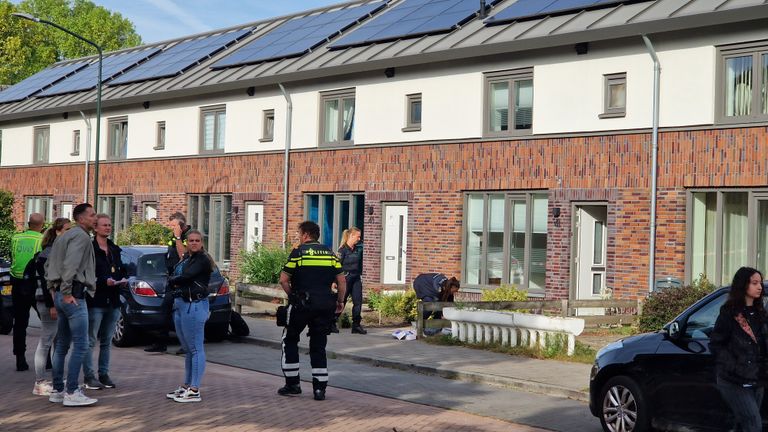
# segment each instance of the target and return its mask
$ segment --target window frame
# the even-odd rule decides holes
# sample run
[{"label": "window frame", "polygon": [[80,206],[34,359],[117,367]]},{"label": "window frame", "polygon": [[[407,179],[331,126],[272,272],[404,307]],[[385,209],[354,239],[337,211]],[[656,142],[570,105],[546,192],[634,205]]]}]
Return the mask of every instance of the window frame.
[{"label": "window frame", "polygon": [[[331,249],[335,250],[340,241],[343,230],[349,228],[341,226],[341,219],[339,210],[341,201],[349,201],[349,208],[347,218],[350,226],[355,226],[364,232],[365,218],[365,194],[362,192],[352,192],[330,193],[309,192],[304,194],[304,220],[312,220],[317,223],[320,228],[320,236],[319,241],[324,244],[328,244],[325,234],[325,222],[322,217],[325,207],[325,197],[333,197],[333,218],[331,230],[332,239],[329,241]],[[318,196],[318,220],[313,220],[310,216],[310,197]],[[358,208],[362,208],[362,217],[359,224],[357,222],[357,212]]]},{"label": "window frame", "polygon": [[[206,250],[220,266],[227,268],[232,258],[232,241],[233,204],[232,194],[224,193],[220,194],[187,194],[188,224],[202,233],[204,246]],[[214,221],[212,212],[216,203],[221,203],[221,209],[219,215],[220,226],[212,227]],[[208,201],[208,224],[199,223],[205,219],[205,206],[201,205],[204,199]],[[212,244],[216,243],[215,248]]]},{"label": "window frame", "polygon": [[69,156],[79,156],[80,154],[81,142],[81,134],[79,129],[75,129],[77,130],[73,130],[72,139],[72,151]]},{"label": "window frame", "polygon": [[[108,146],[107,151],[107,160],[123,160],[127,158],[128,138],[128,116],[122,116],[108,119],[107,126],[107,132],[108,136],[107,142]],[[112,132],[114,126],[120,125],[121,130],[120,133],[120,143],[117,148],[117,154],[113,148],[115,143],[113,142],[114,136]]]},{"label": "window frame", "polygon": [[[53,196],[49,195],[30,195],[28,196],[24,196],[24,213],[25,211],[24,224],[28,221],[31,213],[36,212],[42,213],[45,221],[53,221]],[[34,206],[37,210],[33,210],[31,201],[36,201],[39,203]],[[45,204],[45,210],[41,212],[40,207]]]},{"label": "window frame", "polygon": [[[527,80],[531,80],[533,84],[533,91],[535,96],[535,90],[534,71],[533,67],[528,67],[511,70],[488,72],[484,73],[483,108],[483,136],[491,138],[496,137],[525,136],[533,134],[534,112],[534,106],[531,107],[531,127],[526,129],[515,129],[514,124],[514,115],[515,97],[514,86],[515,82]],[[508,130],[504,131],[490,131],[491,119],[491,85],[500,82],[507,82],[509,86],[508,111]]]},{"label": "window frame", "polygon": [[165,121],[156,121],[156,132],[155,136],[156,140],[153,150],[164,150],[166,145],[167,130]]},{"label": "window frame", "polygon": [[[626,117],[627,93],[627,76],[626,72],[603,74],[603,112],[598,116],[600,119],[613,118],[619,118]],[[611,107],[610,104],[611,95],[610,91],[612,85],[624,84],[625,86],[624,92],[625,100],[624,106],[620,107]]]},{"label": "window frame", "polygon": [[112,235],[110,237],[113,241],[119,233],[127,229],[131,226],[133,218],[133,197],[130,195],[100,195],[97,207],[97,213],[103,213],[109,215],[112,221],[113,227]]},{"label": "window frame", "polygon": [[[156,214],[160,213],[159,212],[159,203],[156,201],[144,201],[141,206],[142,210],[142,220],[147,221],[151,219],[151,218],[147,219],[147,208],[150,207],[154,207]],[[157,219],[157,217],[154,218]]]},{"label": "window frame", "polygon": [[[35,126],[33,129],[33,165],[43,165],[49,163],[50,151],[50,125],[45,125],[41,126]],[[39,153],[37,144],[38,138],[38,134],[44,132],[47,134],[47,139],[45,143],[44,158],[41,158]]]},{"label": "window frame", "polygon": [[[716,65],[715,118],[717,124],[732,124],[762,122],[768,122],[768,113],[761,113],[760,106],[762,96],[760,87],[764,78],[761,76],[760,59],[762,55],[768,55],[768,40],[719,46],[717,48]],[[752,66],[753,86],[751,94],[751,114],[744,116],[726,116],[725,112],[726,106],[726,95],[727,87],[725,82],[726,74],[725,68],[727,59],[737,57],[746,57],[752,55]]]},{"label": "window frame", "polygon": [[[200,108],[199,123],[200,121],[199,134],[199,150],[200,154],[220,154],[225,152],[226,136],[226,118],[227,112],[225,103],[220,105],[216,105],[203,107]],[[214,117],[213,144],[213,148],[209,150],[205,149],[205,116],[211,113]],[[219,130],[223,127],[224,131],[224,142],[219,142]],[[220,125],[219,114],[224,114],[224,125]]]},{"label": "window frame", "polygon": [[418,123],[411,121],[413,116],[413,104],[417,102],[421,104],[423,111],[422,93],[415,93],[406,95],[406,107],[405,114],[406,112],[405,126],[402,130],[402,132],[410,132],[421,131],[422,125],[422,114],[420,114],[419,121]]},{"label": "window frame", "polygon": [[[259,140],[259,142],[272,142],[274,139],[275,113],[275,109],[268,109],[262,111],[262,136]],[[269,124],[271,118],[271,129],[270,131]]]},{"label": "window frame", "polygon": [[[356,88],[346,88],[348,89],[332,90],[333,91],[320,92],[319,115],[319,137],[318,141],[319,147],[338,146],[349,146],[354,145],[356,106]],[[326,102],[335,100],[339,102],[339,118],[337,122],[337,131],[339,139],[336,141],[325,141],[325,134],[326,130],[325,125],[326,116],[325,107]],[[351,99],[353,102],[352,126],[351,135],[351,139],[347,140],[343,139],[344,135],[344,101]]]}]

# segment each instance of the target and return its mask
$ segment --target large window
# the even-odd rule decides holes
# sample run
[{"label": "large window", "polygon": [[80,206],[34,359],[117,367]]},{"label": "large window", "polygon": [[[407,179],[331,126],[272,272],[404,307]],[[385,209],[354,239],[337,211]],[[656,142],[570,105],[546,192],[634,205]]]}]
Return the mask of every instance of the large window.
[{"label": "large window", "polygon": [[25,225],[29,218],[30,214],[35,213],[41,213],[46,221],[51,221],[53,217],[53,199],[49,196],[27,196],[25,199],[25,216],[24,221]]},{"label": "large window", "polygon": [[112,119],[108,120],[108,159],[125,159],[127,155],[128,125],[128,119],[124,117],[120,118]]},{"label": "large window", "polygon": [[533,72],[531,68],[510,71],[489,73],[485,75],[486,86],[485,99],[486,114],[484,118],[486,136],[502,136],[526,134],[530,134],[532,130],[533,112]]},{"label": "large window", "polygon": [[208,107],[201,109],[200,153],[220,153],[224,151],[225,145],[225,140],[226,110],[225,106],[217,106],[213,107]]},{"label": "large window", "polygon": [[346,90],[334,91],[321,93],[320,140],[320,145],[353,145],[354,133],[355,99],[355,89],[348,89]]},{"label": "large window", "polygon": [[763,42],[724,47],[720,48],[719,67],[718,108],[720,122],[727,122],[764,121],[768,120],[768,45]]},{"label": "large window", "polygon": [[98,213],[103,213],[109,215],[112,220],[113,228],[112,238],[114,239],[121,232],[129,227],[131,223],[132,209],[132,197],[128,195],[122,195],[120,196],[99,196]]},{"label": "large window", "polygon": [[343,230],[353,226],[364,230],[364,194],[306,194],[305,199],[305,218],[319,224],[321,233],[320,242],[335,250],[340,243]]},{"label": "large window", "polygon": [[546,193],[536,192],[495,192],[491,193],[467,193],[465,204],[464,264],[463,279],[464,284],[480,286],[511,284],[531,290],[543,290],[545,281],[547,238],[547,210],[548,198]]},{"label": "large window", "polygon": [[210,255],[222,266],[230,260],[231,252],[232,199],[230,195],[190,195],[188,203],[189,212],[188,222],[193,228],[198,230],[202,233],[204,246]]},{"label": "large window", "polygon": [[43,164],[48,163],[49,157],[50,133],[50,126],[42,126],[40,127],[35,127],[34,130],[33,164]]}]

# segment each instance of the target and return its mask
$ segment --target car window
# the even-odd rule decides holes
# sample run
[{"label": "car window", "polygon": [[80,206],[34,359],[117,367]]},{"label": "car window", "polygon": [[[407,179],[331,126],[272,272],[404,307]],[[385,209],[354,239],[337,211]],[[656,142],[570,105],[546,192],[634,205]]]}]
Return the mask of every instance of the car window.
[{"label": "car window", "polygon": [[136,276],[136,256],[127,253],[124,249],[121,254],[121,258],[129,276]]},{"label": "car window", "polygon": [[136,275],[144,277],[149,276],[164,276],[167,274],[167,270],[165,258],[165,254],[148,254],[146,255],[142,255],[138,260],[137,271]]},{"label": "car window", "polygon": [[722,306],[727,298],[727,295],[724,293],[711,301],[693,314],[689,316],[685,331],[685,336],[689,338],[698,339],[709,339]]}]

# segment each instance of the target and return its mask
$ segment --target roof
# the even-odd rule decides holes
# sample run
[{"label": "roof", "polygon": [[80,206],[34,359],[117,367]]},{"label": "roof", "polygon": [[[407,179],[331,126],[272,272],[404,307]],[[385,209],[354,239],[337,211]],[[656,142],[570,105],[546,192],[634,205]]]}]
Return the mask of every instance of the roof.
[{"label": "roof", "polygon": [[[453,31],[341,49],[327,49],[337,37],[301,56],[217,70],[211,69],[211,65],[232,52],[229,48],[214,55],[177,76],[112,86],[107,83],[103,86],[102,100],[104,107],[209,94],[254,86],[258,87],[367,71],[484,56],[567,45],[577,42],[607,40],[653,33],[689,29],[768,18],[768,0],[654,0],[645,2],[617,4],[601,9],[578,11],[566,14],[546,16],[498,25],[486,26],[480,18],[473,19]],[[89,90],[48,97],[31,97],[23,101],[0,104],[0,122],[29,117],[47,115],[69,111],[94,109],[97,91]],[[372,3],[377,0],[359,0],[206,33],[213,35],[227,30],[257,28],[252,34],[236,43],[234,49],[256,39],[290,19],[318,12],[325,12]],[[194,35],[122,51],[168,46],[201,36]],[[488,15],[492,16],[515,1],[504,0],[495,4]],[[356,29],[357,25],[343,31],[342,36]],[[388,8],[403,0],[392,0]],[[75,59],[61,64],[83,60]]]}]

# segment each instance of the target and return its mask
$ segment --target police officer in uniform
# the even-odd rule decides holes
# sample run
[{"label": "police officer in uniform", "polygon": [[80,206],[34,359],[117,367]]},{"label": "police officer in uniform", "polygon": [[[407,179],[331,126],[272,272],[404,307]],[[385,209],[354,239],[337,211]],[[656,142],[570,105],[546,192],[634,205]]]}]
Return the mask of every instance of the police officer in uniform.
[{"label": "police officer in uniform", "polygon": [[[306,221],[299,224],[298,229],[300,245],[292,251],[280,277],[280,284],[289,297],[289,305],[287,311],[287,323],[283,332],[282,368],[287,384],[278,390],[278,394],[285,396],[301,395],[299,368],[298,344],[301,332],[308,326],[310,341],[309,345],[313,380],[313,396],[315,400],[324,400],[328,379],[326,351],[327,337],[336,314],[341,312],[346,289],[346,280],[342,272],[340,262],[332,250],[318,242],[320,231],[317,223]],[[337,293],[332,292],[331,285],[337,283]]]}]

